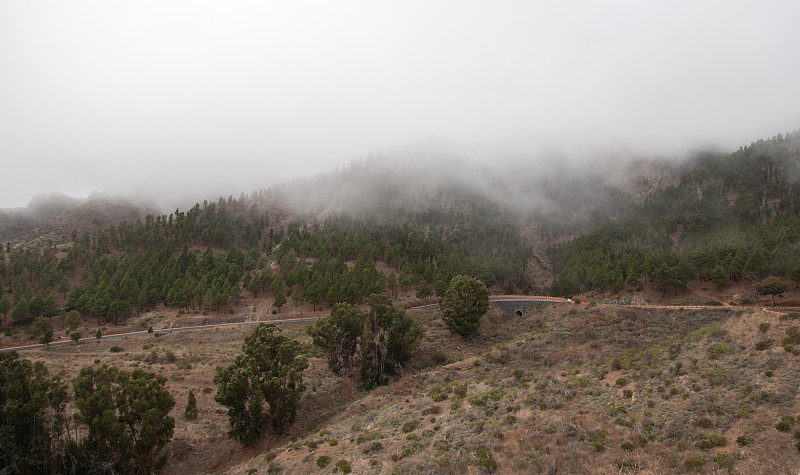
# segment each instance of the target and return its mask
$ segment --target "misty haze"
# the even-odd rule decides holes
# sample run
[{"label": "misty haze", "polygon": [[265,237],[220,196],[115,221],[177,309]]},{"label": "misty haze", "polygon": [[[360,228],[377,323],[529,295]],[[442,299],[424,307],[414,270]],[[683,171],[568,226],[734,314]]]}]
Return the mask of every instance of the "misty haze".
[{"label": "misty haze", "polygon": [[0,433],[0,473],[287,473],[800,473],[800,84],[796,2],[576,2],[547,6],[514,1],[372,2],[30,2],[11,0],[0,4]]}]

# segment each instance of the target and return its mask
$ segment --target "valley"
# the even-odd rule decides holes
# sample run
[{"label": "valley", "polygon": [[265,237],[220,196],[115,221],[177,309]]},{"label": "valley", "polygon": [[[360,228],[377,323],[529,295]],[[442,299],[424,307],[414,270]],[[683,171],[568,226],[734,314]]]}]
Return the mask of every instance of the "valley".
[{"label": "valley", "polygon": [[[502,185],[497,174],[476,178],[465,164],[457,177],[376,161],[359,162],[343,170],[262,190],[134,219],[122,211],[50,222],[51,228],[27,228],[3,245],[0,263],[3,323],[0,350],[41,343],[47,347],[19,352],[19,358],[45,369],[53,385],[64,383],[62,414],[66,431],[57,434],[49,463],[67,464],[61,450],[76,451],[88,435],[81,402],[72,398],[81,375],[111,367],[130,374],[154,374],[174,402],[163,416],[175,421],[170,437],[156,453],[164,459],[159,473],[593,473],[736,472],[796,472],[800,467],[800,400],[798,396],[798,308],[800,139],[796,133],[754,143],[731,154],[704,154],[668,167],[636,165],[625,178],[570,174],[571,190],[551,185],[553,177],[520,176]],[[217,401],[220,370],[238,360],[247,337],[263,322],[278,323],[279,335],[299,344],[297,358],[306,361],[296,413],[284,431],[262,426],[251,443],[229,438],[231,409]],[[450,286],[462,275],[486,287],[488,310],[466,331],[443,318]],[[346,340],[324,345],[347,317],[359,328],[349,356],[330,353]],[[385,353],[366,351],[410,334],[417,335],[392,350],[403,358],[370,366]],[[104,471],[88,450],[77,457],[84,469]],[[190,392],[196,400],[196,418],[185,417]],[[72,226],[87,219],[97,228]]]}]

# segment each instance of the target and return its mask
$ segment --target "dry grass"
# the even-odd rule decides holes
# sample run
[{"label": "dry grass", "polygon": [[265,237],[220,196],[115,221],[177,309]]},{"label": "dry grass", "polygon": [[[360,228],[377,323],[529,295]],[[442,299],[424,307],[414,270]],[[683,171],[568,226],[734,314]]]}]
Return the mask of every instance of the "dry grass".
[{"label": "dry grass", "polygon": [[[787,433],[774,428],[784,415],[799,416],[800,357],[785,351],[780,343],[789,327],[800,325],[766,312],[627,310],[601,305],[565,305],[533,310],[519,319],[491,309],[477,337],[469,341],[448,334],[435,310],[417,313],[429,330],[413,365],[385,387],[364,393],[357,390],[357,374],[337,378],[309,346],[311,365],[305,376],[308,387],[297,421],[285,437],[266,437],[248,449],[228,440],[225,409],[213,402],[213,369],[232,360],[250,327],[238,327],[111,342],[101,342],[31,353],[25,356],[43,360],[51,370],[73,374],[83,365],[110,363],[126,369],[140,367],[164,376],[177,404],[173,414],[177,424],[166,473],[261,473],[333,473],[344,459],[355,473],[607,473],[754,472],[798,473],[800,458],[793,435],[800,421]],[[195,389],[200,415],[196,421],[184,421],[182,415],[189,389]],[[284,334],[309,344],[301,324],[283,326]],[[760,352],[754,345],[767,337],[777,343]],[[124,349],[118,353],[108,351],[113,344]],[[767,321],[770,325],[765,333],[758,326]]]}]

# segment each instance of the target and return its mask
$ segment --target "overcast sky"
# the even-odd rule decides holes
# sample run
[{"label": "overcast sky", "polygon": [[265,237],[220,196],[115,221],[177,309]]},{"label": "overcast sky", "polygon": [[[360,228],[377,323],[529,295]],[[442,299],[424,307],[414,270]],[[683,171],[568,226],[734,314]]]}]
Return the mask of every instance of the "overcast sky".
[{"label": "overcast sky", "polygon": [[505,1],[426,0],[378,1],[199,1],[56,1],[2,0],[0,8],[0,207],[23,206],[36,194],[58,190],[81,197],[93,190],[126,194],[136,191],[170,197],[180,190],[200,199],[261,188],[286,179],[327,171],[373,152],[433,138],[484,151],[519,149],[521,154],[557,150],[567,154],[626,146],[645,154],[672,155],[696,146],[717,145],[727,149],[800,128],[799,1]]}]

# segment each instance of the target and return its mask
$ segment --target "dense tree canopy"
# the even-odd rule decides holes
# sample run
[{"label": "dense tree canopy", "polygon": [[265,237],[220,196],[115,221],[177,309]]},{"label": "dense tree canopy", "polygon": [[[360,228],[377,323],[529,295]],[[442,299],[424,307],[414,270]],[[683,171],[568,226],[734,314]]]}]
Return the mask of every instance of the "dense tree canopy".
[{"label": "dense tree canopy", "polygon": [[2,473],[54,473],[67,471],[63,443],[61,437],[66,419],[65,408],[68,401],[66,386],[59,377],[49,377],[47,370],[41,362],[33,363],[27,360],[19,359],[16,352],[0,353],[0,464]]},{"label": "dense tree canopy", "polygon": [[393,306],[388,296],[381,294],[373,294],[367,300],[370,310],[362,311],[356,306],[344,303],[337,304],[332,309],[331,316],[319,320],[306,331],[312,336],[313,344],[323,350],[327,358],[329,367],[337,374],[341,374],[356,363],[360,363],[362,384],[366,389],[387,383],[386,375],[396,373],[411,359],[424,333],[422,324],[402,309]]},{"label": "dense tree canopy", "polygon": [[164,389],[165,378],[137,369],[130,373],[104,365],[100,368],[84,367],[74,382],[75,404],[78,411],[76,419],[87,427],[88,433],[82,444],[92,465],[107,465],[116,473],[150,473],[166,463],[166,455],[161,451],[172,436],[175,422],[168,414],[175,405],[173,397]]},{"label": "dense tree canopy", "polygon": [[[672,289],[677,294],[692,278],[709,279],[721,287],[729,280],[755,282],[769,275],[789,276],[793,269],[800,269],[800,204],[800,134],[794,133],[785,137],[779,136],[767,141],[758,141],[731,154],[704,154],[683,164],[677,172],[678,184],[654,191],[643,204],[633,207],[625,216],[601,226],[595,231],[550,249],[554,278],[550,292],[554,295],[568,295],[595,289],[621,290],[625,286],[636,288],[653,281],[664,293]],[[796,271],[791,278],[800,282],[800,271]]]},{"label": "dense tree canopy", "polygon": [[255,443],[267,424],[280,433],[293,422],[297,412],[299,400],[305,388],[303,381],[303,372],[308,366],[308,361],[302,354],[302,346],[296,341],[279,334],[280,330],[272,324],[260,324],[245,340],[242,351],[230,365],[217,367],[214,380],[218,390],[214,400],[227,407],[231,428],[230,435],[246,444]]}]

